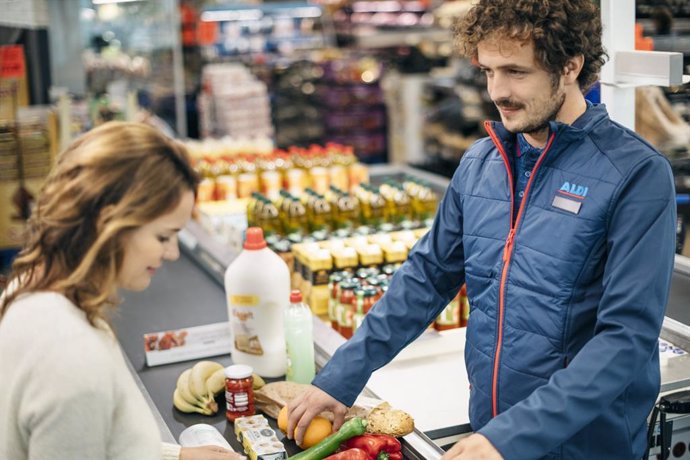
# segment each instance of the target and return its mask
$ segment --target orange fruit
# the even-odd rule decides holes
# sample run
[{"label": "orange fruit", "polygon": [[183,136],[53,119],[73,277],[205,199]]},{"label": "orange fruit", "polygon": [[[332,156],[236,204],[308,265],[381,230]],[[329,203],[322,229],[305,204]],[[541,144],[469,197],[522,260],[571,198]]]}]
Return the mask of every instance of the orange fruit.
[{"label": "orange fruit", "polygon": [[[310,423],[306,430],[301,448],[306,449],[318,443],[332,433],[332,423],[327,419],[317,415]],[[288,423],[287,406],[284,406],[280,411],[277,419],[277,423],[280,430],[285,433],[287,430]]]},{"label": "orange fruit", "polygon": [[280,430],[284,433],[286,433],[288,425],[288,409],[286,404],[280,411],[277,419],[277,423]]},{"label": "orange fruit", "polygon": [[317,444],[332,433],[332,423],[327,419],[317,415],[310,423],[306,430],[301,448],[306,449],[311,447]]}]

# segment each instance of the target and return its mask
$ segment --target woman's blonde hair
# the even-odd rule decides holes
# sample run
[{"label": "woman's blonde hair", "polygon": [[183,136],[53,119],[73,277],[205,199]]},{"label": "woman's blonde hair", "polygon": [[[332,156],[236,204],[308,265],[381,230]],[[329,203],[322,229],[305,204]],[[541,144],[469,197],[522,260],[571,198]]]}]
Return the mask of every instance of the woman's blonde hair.
[{"label": "woman's blonde hair", "polygon": [[123,235],[173,210],[180,202],[183,192],[189,190],[196,192],[198,177],[190,165],[189,155],[182,144],[165,136],[154,128],[144,124],[120,122],[109,122],[86,133],[74,141],[61,155],[42,188],[30,219],[27,243],[13,264],[9,287],[11,291],[0,305],[0,319],[14,299],[23,293],[45,290],[54,290],[62,293],[85,312],[90,322],[103,317],[103,307],[113,304],[117,277],[123,261]]}]

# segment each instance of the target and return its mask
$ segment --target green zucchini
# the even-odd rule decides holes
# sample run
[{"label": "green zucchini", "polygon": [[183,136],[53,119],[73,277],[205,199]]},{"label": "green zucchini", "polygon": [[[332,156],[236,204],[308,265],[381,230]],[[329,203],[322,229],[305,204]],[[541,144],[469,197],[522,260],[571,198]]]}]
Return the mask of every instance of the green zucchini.
[{"label": "green zucchini", "polygon": [[289,460],[321,460],[333,453],[339,448],[340,444],[355,436],[364,434],[366,429],[367,421],[359,417],[354,417],[343,424],[339,430],[324,439],[314,446],[289,458]]}]

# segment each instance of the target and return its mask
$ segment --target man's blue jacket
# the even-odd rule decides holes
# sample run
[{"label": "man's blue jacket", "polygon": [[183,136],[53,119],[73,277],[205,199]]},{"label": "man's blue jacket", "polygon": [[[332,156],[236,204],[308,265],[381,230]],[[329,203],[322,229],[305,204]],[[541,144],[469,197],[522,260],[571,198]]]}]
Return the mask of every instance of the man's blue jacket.
[{"label": "man's blue jacket", "polygon": [[312,383],[350,406],[374,370],[388,363],[398,352],[423,332],[466,281],[471,308],[464,356],[470,383],[470,421],[473,429],[487,437],[506,459],[640,459],[646,449],[645,422],[659,392],[660,378],[657,341],[663,319],[673,270],[676,212],[673,176],[668,161],[636,134],[610,120],[604,105],[592,106],[570,126],[552,121],[550,140],[534,168],[519,209],[513,209],[513,181],[509,158],[517,138],[496,122],[485,124],[490,137],[479,140],[466,152],[442,200],[430,232],[418,242],[392,281],[387,293],[370,312],[355,336],[339,349]]}]

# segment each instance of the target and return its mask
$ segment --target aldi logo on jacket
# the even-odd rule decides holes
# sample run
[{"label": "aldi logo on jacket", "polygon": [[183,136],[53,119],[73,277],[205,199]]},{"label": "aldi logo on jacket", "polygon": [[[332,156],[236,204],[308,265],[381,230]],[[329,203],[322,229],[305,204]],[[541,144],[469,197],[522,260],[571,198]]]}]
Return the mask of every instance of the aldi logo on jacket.
[{"label": "aldi logo on jacket", "polygon": [[566,182],[564,182],[559,191],[565,194],[577,197],[582,198],[586,197],[588,191],[588,187],[586,187],[573,183]]}]

